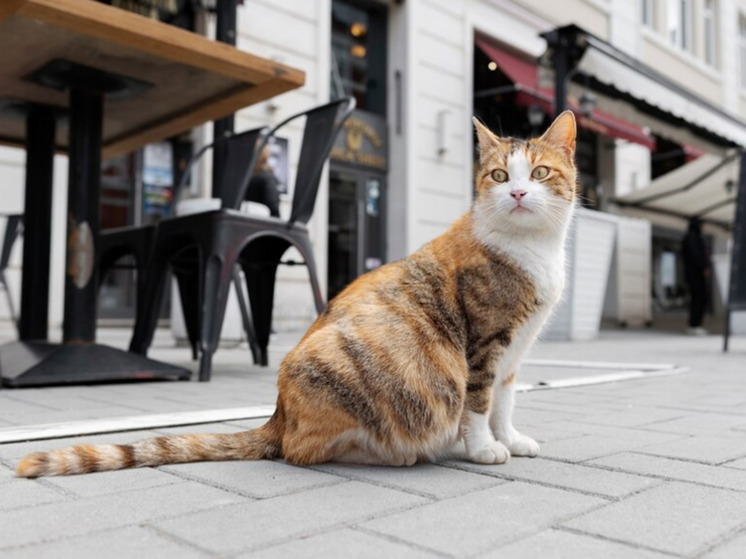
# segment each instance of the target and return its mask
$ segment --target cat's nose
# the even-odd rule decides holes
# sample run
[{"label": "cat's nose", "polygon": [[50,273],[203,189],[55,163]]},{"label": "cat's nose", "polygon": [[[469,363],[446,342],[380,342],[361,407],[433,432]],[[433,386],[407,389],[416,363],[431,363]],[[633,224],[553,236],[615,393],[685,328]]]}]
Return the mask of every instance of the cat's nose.
[{"label": "cat's nose", "polygon": [[526,190],[515,189],[517,190],[512,190],[510,194],[516,201],[521,201],[523,197],[527,194]]}]

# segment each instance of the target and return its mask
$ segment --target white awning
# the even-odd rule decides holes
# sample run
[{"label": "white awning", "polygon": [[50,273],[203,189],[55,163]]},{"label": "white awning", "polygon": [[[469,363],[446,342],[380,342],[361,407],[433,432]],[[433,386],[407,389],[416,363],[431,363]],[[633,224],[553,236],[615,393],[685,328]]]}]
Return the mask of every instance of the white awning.
[{"label": "white awning", "polygon": [[[737,116],[727,112],[709,101],[698,96],[660,72],[597,37],[574,25],[569,25],[544,34],[545,37],[558,32],[569,44],[574,45],[579,57],[570,67],[568,90],[570,96],[578,97],[585,91],[593,91],[597,96],[597,108],[639,126],[648,128],[660,135],[679,143],[697,146],[705,151],[723,154],[727,148],[736,147],[746,148],[746,124]],[[551,42],[550,49],[540,58],[542,65],[541,81],[546,84],[553,74]]]},{"label": "white awning", "polygon": [[636,207],[670,214],[686,218],[697,216],[707,221],[715,222],[730,226],[733,222],[738,179],[740,157],[735,153],[723,158],[718,156],[706,154],[652,181],[650,185],[618,198],[619,205]]}]

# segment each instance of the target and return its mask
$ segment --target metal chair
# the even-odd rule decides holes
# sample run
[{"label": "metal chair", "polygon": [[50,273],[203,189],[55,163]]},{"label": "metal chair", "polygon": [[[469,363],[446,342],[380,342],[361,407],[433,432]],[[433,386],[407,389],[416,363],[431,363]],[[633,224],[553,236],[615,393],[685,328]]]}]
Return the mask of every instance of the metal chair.
[{"label": "metal chair", "polygon": [[[160,307],[143,309],[142,304],[145,299],[146,279],[159,224],[151,224],[108,229],[101,232],[97,248],[98,258],[99,287],[107,273],[117,267],[135,268],[137,273],[136,302],[137,307],[136,318],[142,313],[157,313]],[[196,163],[206,152],[220,143],[224,144],[226,155],[221,190],[226,198],[234,200],[243,180],[251,173],[257,142],[261,143],[267,132],[268,128],[262,128],[221,138],[199,150],[190,160],[174,191],[173,205],[177,204]],[[199,286],[189,272],[184,272],[176,266],[173,270],[179,288],[187,333],[194,359],[198,359],[199,313],[196,302]],[[250,314],[237,273],[235,284],[238,292],[244,328],[256,362],[259,358]],[[116,263],[126,256],[131,256],[135,263],[131,266],[121,266]],[[170,217],[160,223],[166,222],[181,217]]]},{"label": "metal chair", "polygon": [[12,320],[18,327],[18,319],[11,294],[6,279],[5,272],[8,266],[13,246],[18,236],[22,234],[23,228],[23,214],[11,214],[6,216],[6,222],[5,233],[3,238],[2,251],[0,254],[0,287],[6,292],[7,302]]},{"label": "metal chair", "polygon": [[[142,312],[138,316],[130,350],[145,355],[155,330],[157,316],[144,310],[158,308],[168,267],[172,265],[178,274],[191,278],[197,285],[199,307],[191,310],[198,315],[201,358],[199,378],[202,382],[210,379],[212,356],[218,344],[230,283],[235,276],[235,264],[240,265],[245,273],[251,305],[251,314],[260,351],[260,364],[267,365],[267,349],[270,332],[276,270],[285,251],[292,245],[299,250],[308,269],[316,308],[320,314],[325,307],[306,224],[313,211],[323,167],[342,125],[354,108],[354,99],[342,99],[293,116],[274,128],[271,135],[290,122],[302,117],[306,119],[290,218],[286,220],[253,216],[235,210],[243,199],[249,180],[248,175],[233,192],[236,197],[225,196],[221,209],[165,220],[159,224],[148,273]],[[263,146],[258,146],[254,153],[253,161]]]}]

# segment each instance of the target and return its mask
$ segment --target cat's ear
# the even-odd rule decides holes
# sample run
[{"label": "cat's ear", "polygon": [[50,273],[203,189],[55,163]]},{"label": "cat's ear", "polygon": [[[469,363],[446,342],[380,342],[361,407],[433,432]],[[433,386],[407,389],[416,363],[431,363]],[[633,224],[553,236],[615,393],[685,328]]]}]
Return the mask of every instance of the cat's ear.
[{"label": "cat's ear", "polygon": [[502,142],[499,137],[492,133],[477,117],[473,117],[472,121],[475,127],[477,133],[479,145],[480,161],[484,162],[485,158],[498,147]]},{"label": "cat's ear", "polygon": [[563,150],[568,156],[572,158],[574,154],[576,141],[576,123],[574,115],[572,111],[566,110],[559,115],[545,133],[541,136],[540,140],[547,142]]}]

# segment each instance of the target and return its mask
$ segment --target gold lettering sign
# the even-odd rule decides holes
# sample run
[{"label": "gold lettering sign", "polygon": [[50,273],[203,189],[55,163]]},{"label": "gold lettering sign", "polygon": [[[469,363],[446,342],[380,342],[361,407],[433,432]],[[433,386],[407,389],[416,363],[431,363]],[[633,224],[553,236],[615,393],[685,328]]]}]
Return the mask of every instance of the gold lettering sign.
[{"label": "gold lettering sign", "polygon": [[345,137],[343,146],[334,147],[330,155],[331,159],[342,162],[384,169],[387,164],[386,157],[364,150],[367,142],[374,151],[382,148],[384,143],[378,131],[365,121],[351,117],[344,124]]}]

